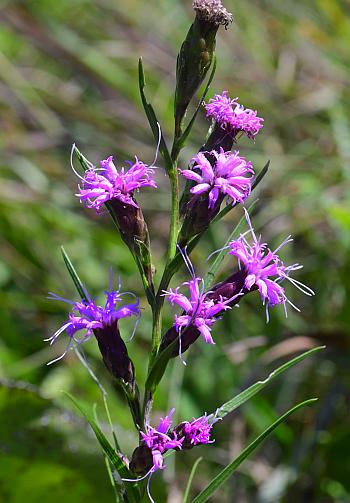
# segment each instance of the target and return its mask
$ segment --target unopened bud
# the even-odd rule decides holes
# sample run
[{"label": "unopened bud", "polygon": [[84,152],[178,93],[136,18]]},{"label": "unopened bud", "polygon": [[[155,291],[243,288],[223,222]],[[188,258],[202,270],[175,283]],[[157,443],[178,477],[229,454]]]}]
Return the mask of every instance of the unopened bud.
[{"label": "unopened bud", "polygon": [[132,458],[130,462],[129,467],[134,473],[138,475],[142,475],[146,473],[151,469],[153,465],[153,461],[152,450],[146,445],[144,444],[139,446],[133,451]]},{"label": "unopened bud", "polygon": [[148,285],[152,285],[153,268],[152,267],[150,249],[150,242],[148,228],[142,211],[140,207],[124,203],[115,198],[109,201],[107,205],[108,209],[120,232],[120,234],[123,240],[140,262],[147,279]]},{"label": "unopened bud", "polygon": [[189,240],[193,237],[205,231],[215,216],[219,213],[222,202],[225,196],[224,194],[219,196],[215,204],[211,209],[209,206],[209,195],[206,193],[200,195],[191,197],[191,198],[183,210],[184,214],[184,220],[178,240],[179,245],[181,248],[185,247]]},{"label": "unopened bud", "polygon": [[216,34],[220,25],[227,27],[232,20],[232,17],[222,5],[220,0],[195,0],[192,5],[197,15],[182,45],[178,56],[175,101],[175,132],[178,137],[180,134],[182,121],[186,113],[187,108],[194,95],[204,80],[213,60],[216,41]]},{"label": "unopened bud", "polygon": [[116,322],[112,325],[103,327],[103,328],[94,330],[94,334],[97,340],[98,344],[105,366],[116,379],[121,380],[128,385],[130,391],[134,391],[135,381],[135,375],[134,366],[128,355],[128,352],[125,344],[120,335],[119,329]]}]

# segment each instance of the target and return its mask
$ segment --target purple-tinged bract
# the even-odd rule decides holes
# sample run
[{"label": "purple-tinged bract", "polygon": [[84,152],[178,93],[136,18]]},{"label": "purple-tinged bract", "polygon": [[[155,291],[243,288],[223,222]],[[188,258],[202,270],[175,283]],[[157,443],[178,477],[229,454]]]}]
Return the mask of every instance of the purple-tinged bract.
[{"label": "purple-tinged bract", "polygon": [[283,304],[286,311],[286,303],[291,304],[294,308],[298,310],[290,301],[286,296],[284,288],[280,283],[286,279],[307,295],[314,295],[314,292],[308,287],[297,280],[290,277],[290,273],[303,267],[297,263],[290,266],[285,266],[277,253],[284,245],[292,241],[291,236],[288,236],[273,252],[269,249],[266,243],[261,243],[257,237],[252,226],[247,211],[246,218],[250,228],[248,232],[251,234],[252,240],[251,244],[247,239],[247,233],[243,234],[236,240],[229,242],[229,254],[237,257],[241,268],[245,270],[246,274],[244,285],[245,289],[250,290],[254,287],[258,289],[263,301],[266,306],[267,318],[268,316],[268,307],[273,307],[278,304]]},{"label": "purple-tinged bract", "polygon": [[232,204],[238,203],[243,203],[250,193],[254,172],[253,168],[250,162],[246,161],[244,157],[240,157],[238,151],[230,152],[225,152],[221,148],[219,153],[214,150],[208,153],[210,157],[215,159],[213,166],[204,153],[197,154],[192,160],[194,164],[191,170],[182,170],[181,173],[185,178],[196,182],[195,186],[191,188],[191,193],[195,195],[208,193],[208,206],[210,209],[214,207],[220,195],[225,195],[231,200]]},{"label": "purple-tinged bract", "polygon": [[153,177],[154,170],[135,157],[135,162],[130,164],[129,170],[122,168],[118,171],[113,161],[113,157],[111,156],[100,162],[100,168],[96,168],[92,166],[87,170],[82,178],[82,184],[77,195],[80,199],[80,201],[90,208],[94,208],[99,213],[103,204],[113,199],[117,199],[126,205],[130,205],[137,208],[138,206],[133,197],[134,190],[138,190],[142,187],[157,187]]},{"label": "purple-tinged bract", "polygon": [[249,138],[254,139],[255,137],[263,126],[264,119],[258,117],[256,111],[246,108],[238,103],[238,98],[230,99],[227,91],[223,91],[221,95],[215,95],[205,106],[208,118],[212,118],[214,120],[224,129],[236,136],[240,131],[246,133]]}]

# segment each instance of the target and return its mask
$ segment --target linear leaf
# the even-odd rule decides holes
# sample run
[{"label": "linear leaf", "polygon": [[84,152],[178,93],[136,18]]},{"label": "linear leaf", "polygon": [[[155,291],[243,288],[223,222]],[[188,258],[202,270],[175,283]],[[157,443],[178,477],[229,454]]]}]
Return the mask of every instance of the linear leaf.
[{"label": "linear leaf", "polygon": [[[133,476],[123,461],[106,437],[96,422],[84,409],[77,399],[67,392],[63,392],[73,403],[87,421],[92,429],[101,447],[113,466],[117,471],[121,478],[129,478]],[[133,483],[128,483],[123,485],[125,485],[125,489],[131,502],[136,503],[140,501],[140,494],[137,486]]]},{"label": "linear leaf", "polygon": [[304,406],[309,405],[317,401],[317,398],[313,398],[305,401],[295,406],[289,410],[279,418],[243,450],[238,457],[234,460],[221,471],[200,494],[193,499],[191,503],[203,503],[209,500],[209,499],[218,488],[226,482],[240,464],[260,445],[265,438],[269,435],[286,419],[293,413]]},{"label": "linear leaf", "polygon": [[217,63],[216,57],[214,54],[212,68],[208,81],[194,113],[191,119],[181,137],[179,140],[179,147],[182,148],[191,130],[195,120],[204,100],[205,100],[207,94],[215,74]]},{"label": "linear leaf", "polygon": [[166,144],[162,133],[159,128],[159,123],[156,116],[155,112],[151,104],[147,100],[144,90],[145,86],[146,86],[145,77],[142,60],[140,57],[138,66],[139,84],[139,88],[142,104],[155,139],[156,143],[158,142],[160,134],[160,150],[164,159],[167,172],[169,176],[173,176],[175,169],[168,149]]},{"label": "linear leaf", "polygon": [[92,164],[90,162],[80,151],[76,146],[75,143],[72,148],[72,152],[76,155],[84,171],[86,171],[92,168]]},{"label": "linear leaf", "polygon": [[297,364],[309,356],[325,348],[325,346],[320,346],[307,351],[287,362],[273,371],[265,380],[257,382],[217,409],[216,413],[211,416],[211,417],[215,416],[216,418],[221,419],[231,412],[236,409],[248,400],[266,386],[274,379],[280,375],[288,369]]},{"label": "linear leaf", "polygon": [[195,461],[191,470],[187,484],[184,495],[183,499],[183,503],[188,503],[189,501],[189,495],[193,480],[195,474],[198,466],[200,462],[201,462],[203,458],[201,457]]},{"label": "linear leaf", "polygon": [[75,285],[80,296],[84,301],[88,301],[87,295],[86,295],[84,286],[77,273],[70,259],[63,246],[61,246],[61,250],[63,258],[64,261],[68,271]]}]

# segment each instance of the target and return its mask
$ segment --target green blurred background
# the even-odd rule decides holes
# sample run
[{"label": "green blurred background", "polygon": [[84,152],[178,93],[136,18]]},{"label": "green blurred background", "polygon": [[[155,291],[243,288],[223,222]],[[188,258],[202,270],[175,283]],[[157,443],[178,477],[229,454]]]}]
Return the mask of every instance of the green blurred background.
[{"label": "green blurred background", "polygon": [[[63,243],[92,295],[105,290],[110,265],[121,275],[124,287],[142,295],[138,273],[107,215],[98,216],[82,207],[74,196],[77,181],[69,166],[70,147],[74,140],[92,163],[113,153],[121,161],[137,155],[150,164],[156,149],[139,101],[137,82],[137,58],[142,55],[147,73],[148,93],[168,138],[172,132],[172,101],[176,55],[192,19],[190,0],[96,0],[1,0],[0,5],[0,177],[1,252],[0,271],[0,327],[0,500],[7,503],[66,502],[113,502],[113,494],[98,447],[89,428],[60,392],[66,389],[90,405],[96,401],[100,420],[105,421],[99,391],[73,353],[56,365],[45,365],[64,350],[64,338],[52,349],[43,341],[65,321],[65,306],[45,299],[50,290],[72,299],[77,297],[58,250]],[[289,289],[291,298],[302,310],[301,314],[292,311],[286,321],[282,308],[273,310],[268,326],[258,295],[247,296],[237,309],[214,328],[215,347],[198,343],[187,355],[187,368],[174,361],[156,398],[154,418],[175,405],[179,419],[192,418],[216,407],[296,353],[322,343],[327,349],[289,372],[214,429],[216,444],[169,457],[167,471],[152,478],[152,492],[157,502],[179,503],[190,467],[198,456],[204,457],[193,488],[197,491],[284,410],[301,400],[318,395],[320,399],[316,406],[302,410],[285,423],[240,469],[212,501],[245,503],[306,502],[350,502],[349,356],[350,232],[350,15],[350,3],[345,0],[226,0],[225,6],[234,13],[235,22],[228,31],[221,30],[218,39],[218,68],[211,92],[226,89],[265,118],[265,126],[255,143],[242,139],[239,150],[259,169],[270,159],[272,169],[259,187],[255,225],[273,245],[292,232],[295,243],[283,251],[286,261],[300,261],[305,267],[298,277],[317,292],[312,299]],[[144,191],[140,198],[151,229],[155,263],[162,263],[168,227],[169,190],[167,179],[158,171],[159,191]],[[92,366],[108,390],[113,414],[124,449],[129,455],[137,442],[124,401],[109,385],[109,378],[100,361],[94,341],[84,347]],[[236,210],[208,234],[192,257],[199,272],[205,273],[207,255],[222,244],[242,212]],[[144,382],[151,321],[146,308],[133,341],[128,345],[140,382]],[[181,159],[182,165],[196,153],[208,127],[202,112]],[[220,274],[230,271],[230,262],[224,264]]]}]

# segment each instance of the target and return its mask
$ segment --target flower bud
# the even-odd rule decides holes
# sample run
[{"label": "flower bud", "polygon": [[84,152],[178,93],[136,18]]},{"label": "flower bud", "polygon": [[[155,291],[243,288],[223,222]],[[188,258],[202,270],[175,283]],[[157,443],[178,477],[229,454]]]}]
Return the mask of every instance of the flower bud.
[{"label": "flower bud", "polygon": [[124,241],[132,252],[138,259],[142,265],[142,268],[146,276],[148,284],[152,286],[152,280],[153,270],[151,261],[150,244],[148,229],[143,213],[140,207],[124,203],[118,199],[115,198],[110,200],[107,204],[108,209],[119,230],[121,236]]},{"label": "flower bud", "polygon": [[188,203],[186,208],[184,221],[179,235],[178,242],[180,247],[184,249],[190,238],[202,233],[207,229],[210,223],[220,211],[221,204],[225,196],[221,195],[212,208],[208,207],[209,198],[207,193],[192,197]]},{"label": "flower bud", "polygon": [[232,16],[222,5],[220,0],[194,0],[193,7],[196,13],[195,19],[189,30],[185,40],[182,45],[177,60],[175,104],[175,127],[176,135],[179,136],[181,129],[181,124],[189,104],[194,95],[205,78],[208,71],[212,63],[215,49],[217,31],[220,25],[227,27],[232,20]]},{"label": "flower bud", "polygon": [[114,324],[109,326],[107,325],[102,328],[94,330],[94,334],[97,340],[104,364],[109,371],[116,379],[121,380],[128,385],[130,391],[134,391],[135,381],[135,375],[134,366],[128,355],[128,352],[125,344],[120,335],[119,329],[116,321]]},{"label": "flower bud", "polygon": [[130,462],[129,467],[135,474],[139,475],[143,475],[148,472],[152,468],[153,464],[153,460],[152,449],[146,445],[142,444],[133,451],[132,458]]}]

